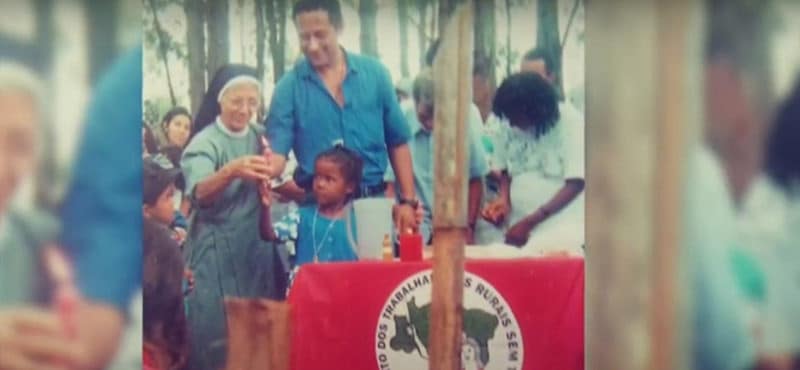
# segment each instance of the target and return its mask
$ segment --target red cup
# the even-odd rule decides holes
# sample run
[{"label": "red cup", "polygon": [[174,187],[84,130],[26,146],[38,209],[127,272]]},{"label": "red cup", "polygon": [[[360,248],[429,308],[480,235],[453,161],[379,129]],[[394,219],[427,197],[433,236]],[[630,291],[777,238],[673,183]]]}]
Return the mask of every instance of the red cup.
[{"label": "red cup", "polygon": [[400,250],[400,258],[402,262],[417,262],[422,261],[423,257],[422,246],[422,236],[419,234],[402,234],[399,236]]}]

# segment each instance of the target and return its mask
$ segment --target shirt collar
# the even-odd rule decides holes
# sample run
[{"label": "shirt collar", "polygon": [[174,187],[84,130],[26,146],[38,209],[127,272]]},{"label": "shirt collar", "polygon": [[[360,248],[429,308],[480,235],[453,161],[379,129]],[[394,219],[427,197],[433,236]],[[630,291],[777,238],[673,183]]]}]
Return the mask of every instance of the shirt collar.
[{"label": "shirt collar", "polygon": [[[362,69],[356,58],[354,58],[355,55],[344,48],[340,46],[340,48],[343,52],[348,71],[347,75],[352,74],[357,74]],[[301,61],[298,66],[298,71],[302,77],[307,78],[311,78],[317,74],[313,67],[310,63],[307,58],[304,57]]]}]

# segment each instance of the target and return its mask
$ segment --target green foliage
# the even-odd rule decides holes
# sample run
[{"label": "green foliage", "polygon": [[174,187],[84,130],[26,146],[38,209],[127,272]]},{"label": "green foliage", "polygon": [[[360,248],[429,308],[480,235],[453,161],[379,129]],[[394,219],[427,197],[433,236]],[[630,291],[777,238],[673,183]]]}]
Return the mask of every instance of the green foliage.
[{"label": "green foliage", "polygon": [[160,122],[162,115],[172,108],[171,102],[169,98],[153,98],[149,99],[145,99],[144,104],[143,110],[144,120],[153,127],[157,126]]}]

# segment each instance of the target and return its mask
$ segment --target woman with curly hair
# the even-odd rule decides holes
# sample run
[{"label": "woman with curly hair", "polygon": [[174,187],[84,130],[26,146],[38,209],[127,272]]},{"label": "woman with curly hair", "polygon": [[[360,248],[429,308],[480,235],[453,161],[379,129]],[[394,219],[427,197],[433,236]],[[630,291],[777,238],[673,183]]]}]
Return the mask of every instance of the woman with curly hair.
[{"label": "woman with curly hair", "polygon": [[556,92],[548,82],[536,73],[525,72],[512,75],[505,79],[497,90],[493,103],[493,112],[500,128],[492,161],[493,170],[501,175],[499,195],[483,209],[482,218],[497,227],[510,226],[505,231],[505,242],[538,253],[545,252],[552,248],[580,250],[584,242],[584,211],[582,194],[584,187],[584,158],[583,123],[580,117],[560,114],[559,104]]}]

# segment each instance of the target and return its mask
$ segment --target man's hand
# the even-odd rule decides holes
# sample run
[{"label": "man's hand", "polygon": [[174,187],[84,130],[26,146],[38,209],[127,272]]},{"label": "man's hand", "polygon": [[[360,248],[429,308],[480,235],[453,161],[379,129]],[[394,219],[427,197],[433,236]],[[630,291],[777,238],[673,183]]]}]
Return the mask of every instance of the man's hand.
[{"label": "man's hand", "polygon": [[506,219],[510,213],[511,207],[508,201],[502,197],[499,197],[487,204],[481,213],[482,218],[496,226],[500,226]]},{"label": "man's hand", "polygon": [[425,211],[421,212],[421,206],[418,205],[416,209],[407,204],[397,205],[395,209],[395,221],[398,232],[403,233],[412,230],[413,232],[417,232]]},{"label": "man's hand", "polygon": [[530,236],[530,234],[536,226],[538,224],[526,218],[521,220],[515,224],[507,231],[505,236],[506,238],[505,243],[511,245],[519,247],[524,246],[527,242]]},{"label": "man's hand", "polygon": [[80,346],[73,340],[68,339],[63,326],[55,312],[48,311],[35,308],[22,308],[13,310],[0,310],[0,370],[10,370],[35,369],[39,370],[60,369],[74,369],[84,362],[81,355]]}]

